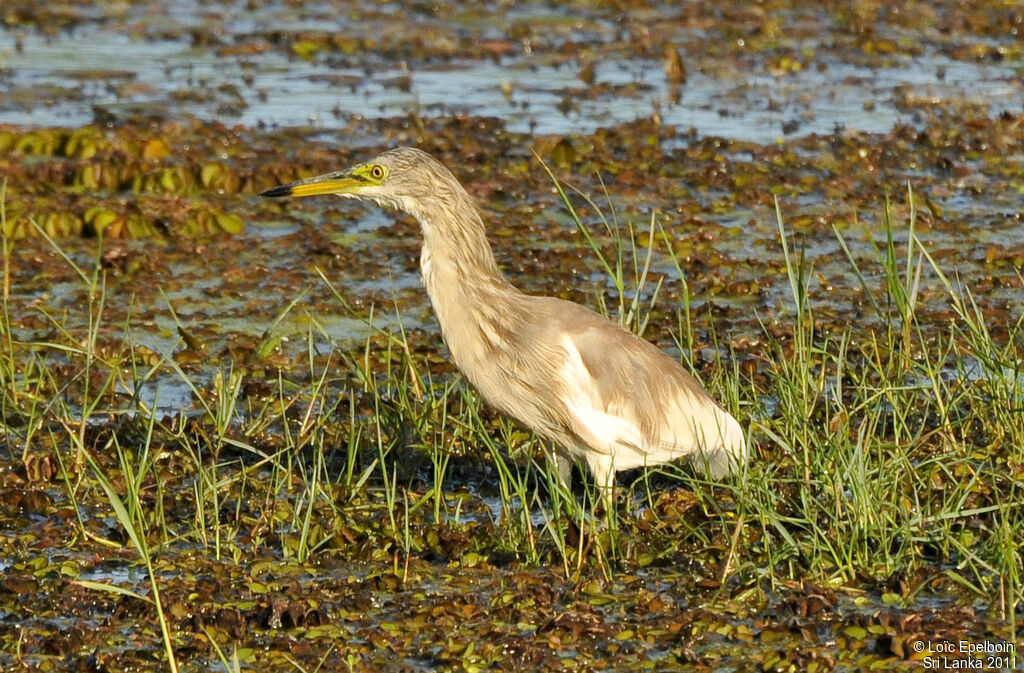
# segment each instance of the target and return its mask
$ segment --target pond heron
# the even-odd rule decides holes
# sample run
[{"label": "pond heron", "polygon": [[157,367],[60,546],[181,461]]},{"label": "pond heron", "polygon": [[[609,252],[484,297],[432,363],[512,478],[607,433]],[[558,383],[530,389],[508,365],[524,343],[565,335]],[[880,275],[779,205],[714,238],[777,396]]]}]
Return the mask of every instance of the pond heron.
[{"label": "pond heron", "polygon": [[725,477],[747,462],[747,448],[741,427],[679,363],[648,342],[587,308],[561,299],[528,295],[515,288],[500,271],[487,239],[483,221],[466,190],[443,164],[417,148],[398,148],[344,171],[333,172],[273,188],[261,194],[266,197],[299,197],[325,194],[370,201],[406,212],[418,220],[422,231],[421,274],[453,363],[491,406],[512,417],[556,447],[550,456],[564,485],[568,486],[573,462],[585,464],[604,494],[610,497],[617,471],[662,464],[688,455],[712,477]]}]

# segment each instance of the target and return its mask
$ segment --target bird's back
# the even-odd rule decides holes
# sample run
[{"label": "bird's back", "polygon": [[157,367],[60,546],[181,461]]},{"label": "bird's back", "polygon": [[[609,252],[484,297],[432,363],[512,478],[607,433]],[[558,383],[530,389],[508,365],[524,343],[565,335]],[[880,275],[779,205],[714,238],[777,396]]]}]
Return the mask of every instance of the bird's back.
[{"label": "bird's back", "polygon": [[556,443],[572,458],[585,461],[599,483],[620,470],[662,463],[692,455],[715,476],[726,475],[745,460],[745,443],[740,425],[711,398],[696,379],[660,349],[583,306],[554,298],[519,295],[515,320],[505,327],[508,348],[503,356],[492,357],[487,364],[469,368],[477,374],[468,377],[489,402]]}]

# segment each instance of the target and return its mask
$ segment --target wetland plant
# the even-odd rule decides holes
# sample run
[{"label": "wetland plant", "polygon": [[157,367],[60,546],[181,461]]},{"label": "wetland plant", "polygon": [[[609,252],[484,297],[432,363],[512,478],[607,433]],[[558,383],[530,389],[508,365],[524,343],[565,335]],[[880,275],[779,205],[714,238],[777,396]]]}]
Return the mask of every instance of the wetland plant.
[{"label": "wetland plant", "polygon": [[[77,544],[132,549],[147,572],[148,592],[82,580],[82,585],[112,595],[136,596],[152,606],[171,668],[178,636],[164,605],[165,579],[155,568],[185,547],[236,564],[253,563],[263,549],[302,563],[331,556],[390,564],[398,583],[409,581],[418,558],[471,566],[514,561],[527,566],[552,565],[576,580],[692,558],[745,597],[787,587],[808,577],[826,586],[874,588],[888,604],[912,606],[924,592],[952,589],[989,601],[1014,634],[1021,597],[1024,441],[1022,323],[1007,325],[1008,338],[996,340],[969,287],[936,259],[916,235],[913,208],[902,230],[886,208],[884,240],[873,257],[855,255],[837,227],[837,240],[881,328],[823,332],[816,317],[811,266],[777,209],[780,252],[791,295],[787,332],[764,331],[765,348],[753,369],[740,367],[734,354],[691,304],[682,265],[655,217],[642,237],[601,214],[599,234],[573,211],[571,217],[609,276],[611,314],[641,333],[667,280],[651,278],[652,260],[675,269],[680,297],[676,336],[686,367],[695,368],[695,344],[710,343],[714,366],[704,380],[712,394],[748,424],[756,458],[736,479],[721,484],[675,463],[644,471],[629,481],[607,527],[596,526],[597,484],[569,491],[534,439],[489,412],[465,386],[438,374],[404,330],[369,329],[360,349],[319,354],[313,326],[306,333],[305,378],[277,374],[261,383],[267,395],[246,394],[250,373],[239,363],[208,376],[182,366],[172,354],[143,358],[128,324],[117,329],[105,323],[106,286],[97,254],[89,271],[49,240],[85,288],[83,315],[74,319],[44,314],[53,331],[45,340],[22,344],[14,335],[6,291],[0,323],[5,348],[0,360],[8,448],[31,474],[52,471],[60,480],[79,532]],[[146,405],[141,390],[171,372],[190,390],[196,408],[171,415],[160,411],[159,393]],[[944,332],[926,328],[919,313],[925,288],[942,292],[953,316]],[[89,512],[99,506],[113,513],[117,528],[99,525]],[[467,489],[466,472],[485,475]],[[10,249],[4,241],[4,266],[8,269]]]}]

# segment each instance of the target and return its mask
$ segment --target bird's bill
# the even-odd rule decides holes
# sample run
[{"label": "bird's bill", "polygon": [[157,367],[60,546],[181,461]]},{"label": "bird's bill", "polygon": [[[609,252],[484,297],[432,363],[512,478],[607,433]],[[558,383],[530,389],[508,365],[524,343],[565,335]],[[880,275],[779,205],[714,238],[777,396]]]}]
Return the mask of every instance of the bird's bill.
[{"label": "bird's bill", "polygon": [[365,181],[354,177],[350,174],[345,172],[334,172],[301,180],[272,188],[261,193],[260,196],[267,197],[300,197],[330,194],[344,194],[354,192],[360,187],[366,185]]}]

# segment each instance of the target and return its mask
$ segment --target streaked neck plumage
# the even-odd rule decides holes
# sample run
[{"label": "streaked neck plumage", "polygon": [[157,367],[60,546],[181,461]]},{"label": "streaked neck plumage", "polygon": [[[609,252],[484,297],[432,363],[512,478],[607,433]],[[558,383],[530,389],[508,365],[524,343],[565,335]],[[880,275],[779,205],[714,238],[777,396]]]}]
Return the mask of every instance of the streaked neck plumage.
[{"label": "streaked neck plumage", "polygon": [[418,220],[422,229],[421,276],[453,360],[460,366],[470,359],[480,357],[480,347],[505,348],[508,340],[503,337],[519,323],[514,311],[518,299],[526,297],[506,279],[500,270],[486,236],[485,226],[468,193],[454,178],[449,176],[434,194],[416,199],[409,199],[398,205]]},{"label": "streaked neck plumage", "polygon": [[436,308],[439,303],[444,304],[449,296],[464,290],[471,294],[476,291],[516,291],[500,271],[487,238],[484,224],[468,193],[451,175],[447,178],[435,194],[400,204],[401,208],[416,218],[421,226],[423,241],[421,256],[421,271],[424,284]]}]

